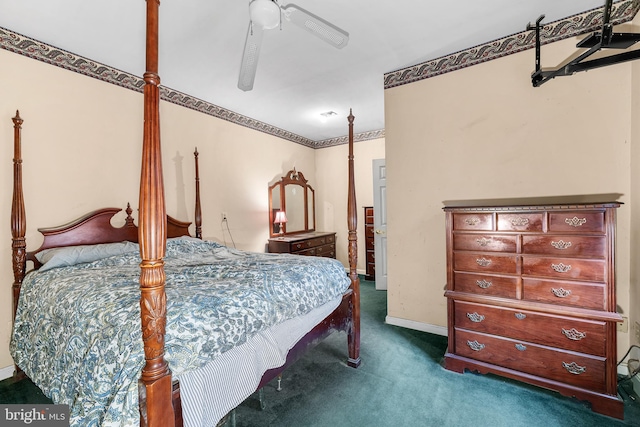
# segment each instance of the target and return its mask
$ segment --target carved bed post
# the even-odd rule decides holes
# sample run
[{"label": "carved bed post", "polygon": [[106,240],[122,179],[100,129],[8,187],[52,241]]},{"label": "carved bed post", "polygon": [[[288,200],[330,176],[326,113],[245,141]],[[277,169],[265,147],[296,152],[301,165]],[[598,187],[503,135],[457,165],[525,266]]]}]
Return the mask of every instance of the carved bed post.
[{"label": "carved bed post", "polygon": [[144,123],[139,210],[139,239],[141,256],[140,289],[141,324],[146,363],[142,371],[139,388],[142,401],[146,401],[146,405],[141,405],[141,425],[156,426],[174,426],[174,409],[172,405],[172,383],[171,374],[164,356],[166,316],[166,304],[164,259],[166,248],[166,212],[164,195],[160,138],[159,106],[160,94],[159,88],[160,80],[158,73],[158,24],[159,0],[147,0],[146,17],[146,71],[144,75]]},{"label": "carved bed post", "polygon": [[196,190],[195,199],[195,232],[196,238],[202,239],[202,216],[201,211],[200,188],[199,169],[198,158],[199,154],[196,146],[194,153],[195,163],[195,192]]},{"label": "carved bed post", "polygon": [[354,117],[351,110],[348,117],[349,127],[349,144],[348,167],[349,172],[348,183],[348,239],[349,271],[353,293],[351,298],[352,322],[348,335],[348,342],[349,352],[348,365],[357,368],[360,364],[359,352],[360,348],[360,283],[357,271],[357,215],[354,165],[353,140],[353,123]]},{"label": "carved bed post", "polygon": [[14,282],[12,287],[13,293],[13,318],[15,318],[21,285],[23,281],[26,269],[26,243],[25,239],[26,225],[26,217],[23,193],[22,170],[21,141],[21,127],[23,120],[20,116],[18,111],[16,111],[16,116],[12,118],[14,125],[14,149],[13,170],[14,174],[13,185],[13,193],[11,215],[12,247],[12,259],[14,278]]}]

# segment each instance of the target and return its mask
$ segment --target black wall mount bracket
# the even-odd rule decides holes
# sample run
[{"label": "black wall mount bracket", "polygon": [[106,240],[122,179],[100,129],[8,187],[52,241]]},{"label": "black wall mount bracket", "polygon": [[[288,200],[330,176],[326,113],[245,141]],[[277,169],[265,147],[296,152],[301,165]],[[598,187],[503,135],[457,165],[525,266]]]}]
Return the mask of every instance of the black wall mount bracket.
[{"label": "black wall mount bracket", "polygon": [[589,57],[603,49],[628,49],[640,40],[640,33],[621,33],[613,32],[613,26],[610,22],[612,4],[613,0],[606,0],[603,13],[603,23],[601,31],[593,33],[577,43],[576,48],[588,49],[554,69],[541,69],[540,49],[541,45],[540,38],[541,23],[546,15],[542,15],[536,20],[535,25],[528,23],[526,30],[535,30],[536,35],[535,54],[535,70],[531,75],[532,83],[535,88],[558,76],[568,76],[578,72],[630,61],[640,58],[640,50],[633,50],[588,60]]}]

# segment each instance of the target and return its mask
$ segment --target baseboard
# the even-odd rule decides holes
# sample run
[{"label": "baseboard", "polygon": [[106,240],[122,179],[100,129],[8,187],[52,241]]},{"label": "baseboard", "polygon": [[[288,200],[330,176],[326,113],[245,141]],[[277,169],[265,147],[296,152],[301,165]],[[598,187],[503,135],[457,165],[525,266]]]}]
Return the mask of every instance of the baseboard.
[{"label": "baseboard", "polygon": [[617,374],[620,376],[627,376],[628,374],[628,368],[626,364],[624,363],[620,363],[622,364],[617,365]]},{"label": "baseboard", "polygon": [[447,336],[448,332],[446,327],[414,321],[390,316],[386,316],[385,321],[388,324],[398,326],[430,333],[443,336]]},{"label": "baseboard", "polygon": [[15,367],[12,365],[2,368],[0,368],[0,380],[3,380],[9,378],[13,376]]}]

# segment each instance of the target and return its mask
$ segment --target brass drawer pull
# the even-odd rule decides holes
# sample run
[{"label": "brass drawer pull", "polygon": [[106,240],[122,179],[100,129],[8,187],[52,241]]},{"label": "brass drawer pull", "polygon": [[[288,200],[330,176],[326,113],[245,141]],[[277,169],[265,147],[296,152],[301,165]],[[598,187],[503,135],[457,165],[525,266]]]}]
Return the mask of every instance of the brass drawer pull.
[{"label": "brass drawer pull", "polygon": [[472,341],[467,340],[467,344],[471,349],[475,351],[479,351],[485,348],[485,345],[480,343],[476,340]]},{"label": "brass drawer pull", "polygon": [[465,218],[464,222],[468,225],[473,226],[477,225],[480,221],[480,219],[478,218]]},{"label": "brass drawer pull", "polygon": [[476,263],[480,266],[485,267],[491,264],[491,260],[483,257],[484,258],[478,259],[476,259]]},{"label": "brass drawer pull", "polygon": [[473,313],[468,313],[466,314],[469,319],[473,322],[475,323],[479,323],[483,321],[485,319],[485,315],[481,315],[476,312]]},{"label": "brass drawer pull", "polygon": [[515,348],[520,351],[525,351],[527,347],[525,345],[518,343],[519,344],[515,344]]},{"label": "brass drawer pull", "polygon": [[577,375],[584,373],[586,371],[586,367],[580,366],[575,362],[568,363],[564,362],[562,362],[562,366],[569,372],[572,374]]},{"label": "brass drawer pull", "polygon": [[515,218],[511,219],[511,224],[514,226],[525,226],[529,224],[529,220],[528,218],[520,217],[519,218]]},{"label": "brass drawer pull", "polygon": [[515,313],[515,317],[519,320],[524,320],[526,317],[526,315],[522,313]]},{"label": "brass drawer pull", "polygon": [[578,341],[586,337],[586,333],[578,331],[574,328],[567,330],[563,328],[562,327],[562,332],[567,338],[571,340]]},{"label": "brass drawer pull", "polygon": [[579,219],[579,218],[574,216],[573,218],[566,218],[565,221],[568,225],[575,227],[579,227],[586,223],[587,222],[586,218]]},{"label": "brass drawer pull", "polygon": [[566,290],[562,288],[557,288],[559,289],[553,288],[551,288],[552,293],[557,297],[560,298],[565,298],[571,295],[571,290]]},{"label": "brass drawer pull", "polygon": [[475,240],[481,246],[487,246],[490,241],[490,239],[485,239],[487,238],[483,237]]},{"label": "brass drawer pull", "polygon": [[485,289],[489,288],[492,284],[492,283],[493,282],[482,279],[483,280],[477,280],[476,282],[479,287],[483,289]]},{"label": "brass drawer pull", "polygon": [[558,242],[551,241],[551,245],[555,248],[559,250],[564,250],[572,246],[572,243],[570,242],[565,242],[562,240],[556,241]]},{"label": "brass drawer pull", "polygon": [[560,264],[551,264],[551,268],[555,271],[561,273],[565,273],[571,270],[571,265],[566,265],[562,263],[558,263]]}]

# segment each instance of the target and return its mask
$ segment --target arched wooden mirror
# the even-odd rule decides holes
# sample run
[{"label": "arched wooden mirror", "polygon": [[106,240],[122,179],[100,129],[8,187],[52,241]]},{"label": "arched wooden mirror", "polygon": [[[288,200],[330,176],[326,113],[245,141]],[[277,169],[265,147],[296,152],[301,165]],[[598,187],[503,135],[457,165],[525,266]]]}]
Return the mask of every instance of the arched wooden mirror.
[{"label": "arched wooden mirror", "polygon": [[[299,233],[314,231],[316,226],[315,219],[315,196],[314,189],[310,186],[302,173],[294,169],[290,171],[278,181],[269,186],[269,213],[270,237],[274,237]],[[279,221],[281,214],[278,213],[283,211],[286,216],[286,222],[280,223]]]}]

